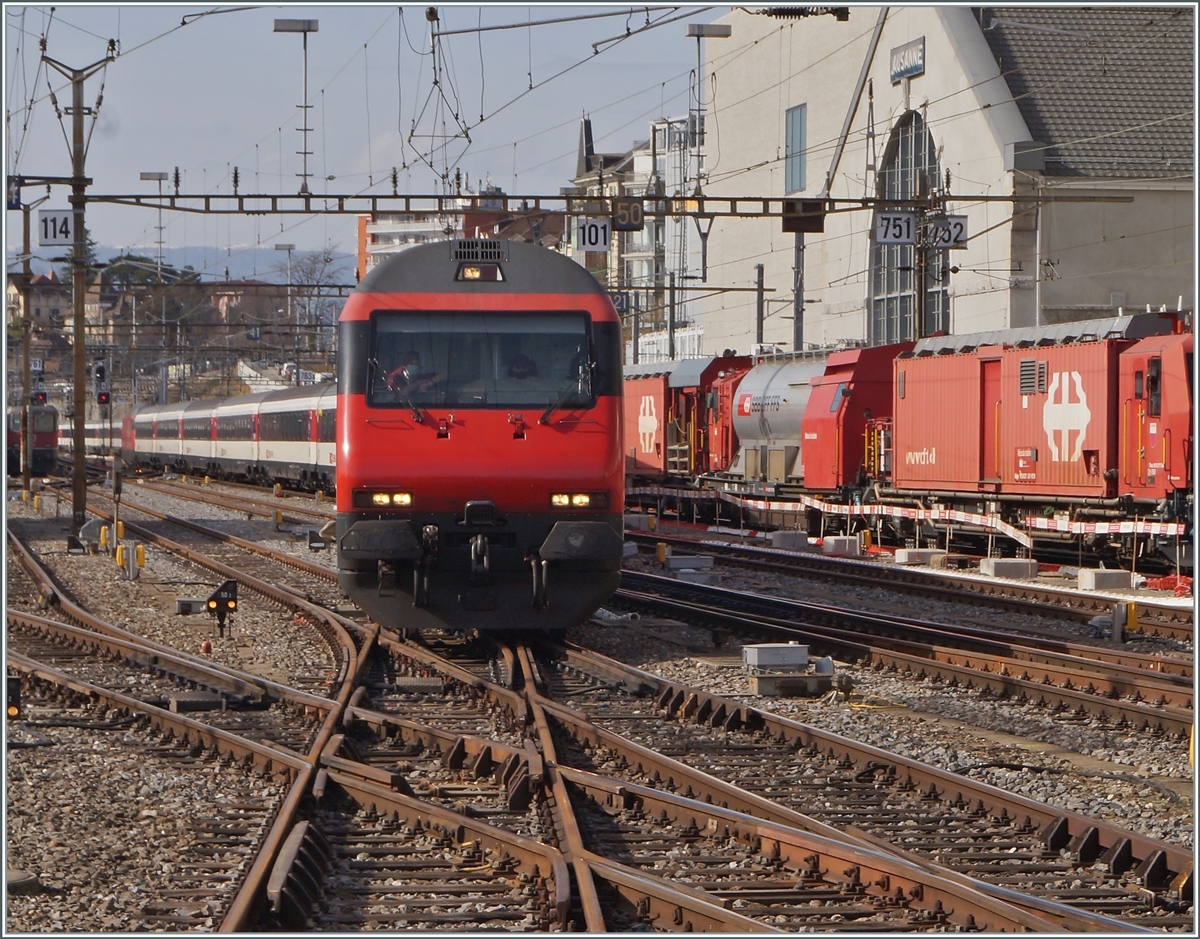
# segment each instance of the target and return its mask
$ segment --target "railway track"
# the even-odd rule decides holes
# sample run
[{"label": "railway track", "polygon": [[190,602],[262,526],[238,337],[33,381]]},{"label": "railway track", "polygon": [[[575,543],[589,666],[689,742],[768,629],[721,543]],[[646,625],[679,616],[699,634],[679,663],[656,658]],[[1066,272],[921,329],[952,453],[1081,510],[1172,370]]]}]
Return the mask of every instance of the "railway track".
[{"label": "railway track", "polygon": [[[219,570],[345,634],[344,666],[325,700],[330,714],[306,750],[283,759],[288,749],[221,728],[172,730],[192,754],[201,733],[225,733],[240,747],[262,747],[274,757],[269,772],[283,784],[273,825],[239,861],[238,888],[223,894],[218,917],[223,929],[451,928],[613,930],[824,931],[1039,931],[1191,928],[1191,875],[1188,852],[828,734],[612,662],[580,649],[429,635],[420,643],[382,634],[265,580],[281,563],[327,584],[336,576],[330,567],[282,553],[270,570],[248,573],[247,550],[266,558],[272,550],[209,528],[202,534],[238,551],[222,560],[138,526],[141,535]],[[166,894],[157,900],[166,915],[193,916],[198,907]],[[107,700],[119,691],[89,683],[88,701]],[[233,742],[200,747],[236,760]],[[135,700],[128,713],[148,711],[155,705]],[[271,689],[258,675],[243,680]]]},{"label": "railway track", "polygon": [[649,575],[625,573],[616,603],[619,608],[646,610],[683,621],[770,639],[808,643],[819,653],[907,674],[919,680],[935,680],[1068,713],[1072,711],[1143,731],[1186,739],[1194,721],[1191,660],[1142,655],[1017,635],[981,635],[976,630],[816,604],[766,597],[748,597],[740,592]]},{"label": "railway track", "polygon": [[[626,539],[644,545],[653,545],[660,542],[692,552],[699,549],[720,559],[721,563],[748,569],[794,575],[801,574],[841,583],[879,586],[921,597],[971,605],[984,601],[987,605],[1027,615],[1037,613],[1074,622],[1087,622],[1095,616],[1111,613],[1113,601],[1109,598],[1033,584],[942,574],[897,565],[712,541],[697,541],[673,535],[626,532]],[[1191,610],[1138,600],[1138,629],[1140,634],[1190,642],[1194,639],[1194,623]]]}]

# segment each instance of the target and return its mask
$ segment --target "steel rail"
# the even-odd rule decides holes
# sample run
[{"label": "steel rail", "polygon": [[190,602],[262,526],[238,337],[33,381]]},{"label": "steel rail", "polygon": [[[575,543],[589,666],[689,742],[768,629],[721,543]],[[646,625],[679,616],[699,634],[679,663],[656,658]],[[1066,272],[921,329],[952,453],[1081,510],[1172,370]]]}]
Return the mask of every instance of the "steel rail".
[{"label": "steel rail", "polygon": [[777,858],[796,872],[835,871],[848,877],[850,868],[858,868],[865,893],[899,906],[932,912],[939,904],[958,918],[952,924],[966,927],[966,916],[973,916],[976,929],[991,932],[1031,931],[1042,932],[1059,931],[1152,932],[1105,917],[979,881],[903,853],[880,839],[831,837],[663,790],[609,779],[598,774],[568,767],[556,767],[568,784],[610,810],[635,805],[652,815],[759,846],[760,854]]},{"label": "steel rail", "polygon": [[9,530],[9,542],[16,550],[22,565],[42,587],[44,594],[52,596],[54,602],[70,620],[97,634],[132,643],[163,656],[168,656],[190,664],[192,668],[209,669],[226,676],[228,680],[245,682],[265,690],[269,697],[280,700],[292,700],[302,706],[329,707],[330,698],[291,687],[264,677],[247,673],[230,666],[193,655],[106,623],[67,597],[48,570],[43,567],[29,549]]},{"label": "steel rail", "polygon": [[[1131,851],[1129,868],[1138,867],[1146,872],[1144,880],[1165,883],[1174,896],[1189,895],[1192,889],[1193,855],[1189,848],[1164,843],[1069,810],[1056,808],[962,776],[761,710],[715,694],[676,683],[569,644],[563,651],[564,661],[584,672],[593,671],[607,682],[620,675],[626,687],[652,689],[661,710],[679,719],[731,730],[759,731],[810,749],[837,754],[851,766],[889,768],[935,799],[950,791],[958,792],[991,815],[1000,816],[1002,811],[1012,817],[1024,815],[1041,828],[1045,842],[1056,850],[1077,839],[1095,840],[1097,857],[1112,849]],[[589,735],[601,732],[607,736],[606,745],[622,748],[629,745],[613,734],[600,728],[588,728]],[[653,753],[651,767],[668,758]],[[560,707],[554,713],[570,714]]]},{"label": "steel rail", "polygon": [[[1101,917],[1074,916],[1074,912],[1048,903],[1043,909],[1057,908],[1056,920],[1012,906],[1015,893],[1000,901],[993,896],[981,897],[981,891],[972,883],[957,882],[952,884],[898,858],[894,848],[884,856],[877,848],[823,823],[751,793],[599,728],[580,714],[545,697],[535,658],[521,645],[517,654],[529,680],[526,690],[532,710],[545,713],[579,733],[594,733],[610,745],[616,743],[630,761],[637,760],[647,775],[654,766],[675,789],[687,788],[687,796],[678,796],[558,765],[548,726],[543,733],[551,748],[542,748],[552,775],[585,788],[587,783],[595,783],[615,798],[639,797],[661,808],[670,803],[668,817],[676,819],[686,812],[694,826],[698,817],[702,828],[712,818],[715,831],[720,829],[717,818],[741,840],[764,836],[765,826],[770,827],[776,844],[790,843],[784,858],[801,870],[819,868],[830,858],[859,869],[872,886],[886,885],[906,874],[903,893],[896,894],[921,910],[952,909],[960,926],[968,926],[967,915],[974,914],[977,928],[996,931],[1024,930],[1053,931],[1069,916],[1074,923],[1088,921],[1092,929],[1121,929],[1115,922]],[[573,852],[564,851],[569,859],[585,860],[594,875],[605,876],[606,869],[595,866],[600,859],[581,846]],[[661,922],[681,923],[680,914],[667,903],[663,909],[653,900],[651,908]],[[599,670],[606,679],[629,678],[623,671],[605,669],[601,661]],[[642,890],[640,880],[622,884],[621,892]],[[964,899],[969,902],[969,912],[960,910]]]},{"label": "steel rail", "polygon": [[410,823],[418,820],[430,821],[460,844],[467,840],[477,840],[489,848],[514,858],[520,862],[526,873],[532,873],[535,868],[551,872],[554,883],[552,902],[559,926],[565,926],[571,903],[570,880],[566,862],[558,849],[538,842],[533,839],[498,828],[430,802],[422,801],[336,769],[328,769],[328,780],[336,784],[362,804],[392,812]]},{"label": "steel rail", "polygon": [[[193,491],[198,487],[181,482],[177,484],[171,481],[140,481],[136,487],[141,490],[148,490],[188,501],[217,505],[237,511],[272,518],[285,511],[267,501],[246,495],[220,492],[207,487],[203,494]],[[286,514],[282,514],[283,521],[295,524],[304,524],[306,520],[295,516],[307,516],[325,521],[334,520],[334,514],[290,505],[286,510],[296,514],[290,520]]]},{"label": "steel rail", "polygon": [[[872,638],[872,645],[862,641],[862,633],[825,626],[804,628],[786,621],[728,613],[699,604],[621,591],[620,596],[684,619],[700,617],[735,629],[774,632],[783,638],[804,641],[823,650],[837,649],[844,657],[913,674],[919,678],[936,678],[971,689],[985,689],[990,693],[1062,709],[1069,708],[1142,729],[1158,730],[1186,740],[1195,722],[1190,687],[1167,683],[1156,673],[1117,676],[1079,663],[1072,669],[981,651],[966,653],[904,640]],[[1140,681],[1163,701],[1178,701],[1177,706],[1148,706],[1104,696],[1136,691]],[[856,610],[848,618],[869,619]],[[1030,672],[1040,673],[1041,678],[1030,677]],[[904,652],[903,647],[920,652]]]},{"label": "steel rail", "polygon": [[[846,580],[877,586],[881,583],[927,596],[932,593],[952,601],[969,602],[963,595],[969,593],[986,599],[989,603],[1023,612],[1038,612],[1050,616],[1086,622],[1098,614],[1110,612],[1114,601],[1111,597],[1085,595],[1044,585],[996,582],[849,558],[834,558],[820,554],[706,540],[698,541],[677,536],[627,531],[627,539],[646,544],[664,542],[673,546],[716,553],[733,563],[787,573],[805,572],[829,579]],[[1155,624],[1175,636],[1183,628],[1182,638],[1191,638],[1187,630],[1194,619],[1189,611],[1139,598],[1139,615],[1148,613]]]},{"label": "steel rail", "polygon": [[302,756],[284,748],[258,742],[112,690],[104,688],[45,665],[20,653],[9,651],[6,658],[9,667],[52,684],[68,688],[76,693],[97,701],[102,701],[131,715],[144,714],[155,728],[180,734],[190,741],[195,740],[211,751],[240,760],[248,760],[263,773],[285,772],[291,782],[310,765]]},{"label": "steel rail", "polygon": [[[126,522],[126,529],[199,565],[236,580],[290,609],[302,610],[324,626],[335,656],[340,650],[341,665],[336,681],[338,690],[324,722],[317,734],[305,766],[293,783],[275,823],[247,872],[219,927],[218,932],[240,932],[249,927],[266,901],[267,884],[274,864],[316,779],[316,764],[340,721],[361,670],[365,667],[378,634],[377,629],[360,629],[360,635],[365,635],[364,645],[360,650],[347,632],[345,620],[316,605],[184,546],[131,522]],[[89,505],[88,510],[102,517],[112,517]]]},{"label": "steel rail", "polygon": [[649,585],[659,594],[690,595],[715,598],[728,609],[744,609],[752,605],[768,618],[783,620],[798,614],[817,619],[854,623],[863,634],[877,635],[887,626],[902,638],[924,635],[980,651],[1017,654],[1035,661],[1049,661],[1050,656],[1084,657],[1109,664],[1161,675],[1171,675],[1190,680],[1195,672],[1192,658],[1151,655],[1045,637],[1029,633],[1005,632],[977,627],[880,614],[859,608],[846,608],[810,601],[755,594],[704,584],[688,584],[660,575],[626,571],[622,576],[624,586]]},{"label": "steel rail", "polygon": [[108,655],[118,656],[142,666],[156,669],[183,679],[203,684],[230,697],[252,702],[260,702],[269,696],[266,687],[259,682],[236,676],[227,671],[182,655],[156,650],[128,638],[78,627],[39,616],[8,609],[6,615],[8,624],[40,634],[52,634],[76,643],[85,644]]}]

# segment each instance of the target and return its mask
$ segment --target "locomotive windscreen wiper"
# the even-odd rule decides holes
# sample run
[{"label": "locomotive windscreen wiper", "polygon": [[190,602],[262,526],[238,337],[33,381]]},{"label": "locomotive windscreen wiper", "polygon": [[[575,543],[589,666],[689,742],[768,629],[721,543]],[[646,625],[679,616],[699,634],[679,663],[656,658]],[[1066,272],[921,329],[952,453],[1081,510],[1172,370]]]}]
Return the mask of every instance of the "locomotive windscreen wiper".
[{"label": "locomotive windscreen wiper", "polygon": [[546,424],[554,412],[560,409],[571,395],[576,394],[590,395],[591,384],[590,379],[586,382],[588,391],[584,390],[585,380],[590,378],[591,363],[581,366],[578,377],[568,383],[559,394],[555,401],[548,406],[539,419],[539,424]]},{"label": "locomotive windscreen wiper", "polygon": [[[397,389],[388,383],[385,377],[384,383],[384,387],[391,392],[396,401],[402,406],[410,410],[416,423],[423,423],[423,416],[421,412],[409,398]],[[368,363],[372,372],[376,374],[382,374],[378,365],[377,359],[371,358]],[[372,386],[374,382],[374,374],[372,377]]]}]

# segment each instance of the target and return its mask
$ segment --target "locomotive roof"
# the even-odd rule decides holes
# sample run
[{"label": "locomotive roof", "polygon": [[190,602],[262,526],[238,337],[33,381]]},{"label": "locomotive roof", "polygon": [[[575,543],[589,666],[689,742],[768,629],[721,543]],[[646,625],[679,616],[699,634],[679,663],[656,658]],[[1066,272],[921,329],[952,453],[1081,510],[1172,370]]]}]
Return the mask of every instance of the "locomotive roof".
[{"label": "locomotive roof", "polygon": [[[475,239],[428,242],[408,247],[373,267],[357,286],[354,292],[407,293],[476,293],[483,289],[490,293],[518,293],[606,294],[604,288],[583,266],[572,259],[539,245],[501,239]],[[461,262],[500,263],[504,278],[503,282],[460,281],[455,279]]]},{"label": "locomotive roof", "polygon": [[967,334],[930,337],[918,341],[910,354],[913,356],[961,352],[988,345],[1029,346],[1054,345],[1077,341],[1094,341],[1107,338],[1137,339],[1170,333],[1173,325],[1172,318],[1155,313],[1135,314],[1027,328],[993,330]]}]

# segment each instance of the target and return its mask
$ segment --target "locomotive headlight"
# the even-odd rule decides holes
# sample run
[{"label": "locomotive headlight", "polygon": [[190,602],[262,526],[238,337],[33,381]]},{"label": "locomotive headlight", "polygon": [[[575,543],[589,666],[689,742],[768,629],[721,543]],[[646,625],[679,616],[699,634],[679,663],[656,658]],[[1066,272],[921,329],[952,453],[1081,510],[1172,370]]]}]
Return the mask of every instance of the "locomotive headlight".
[{"label": "locomotive headlight", "polygon": [[355,508],[363,509],[380,508],[410,508],[413,503],[413,495],[411,491],[386,491],[366,489],[354,491],[352,500]]},{"label": "locomotive headlight", "polygon": [[592,492],[590,493],[556,493],[551,495],[550,500],[552,508],[603,509],[608,508],[608,494],[604,492]]}]

